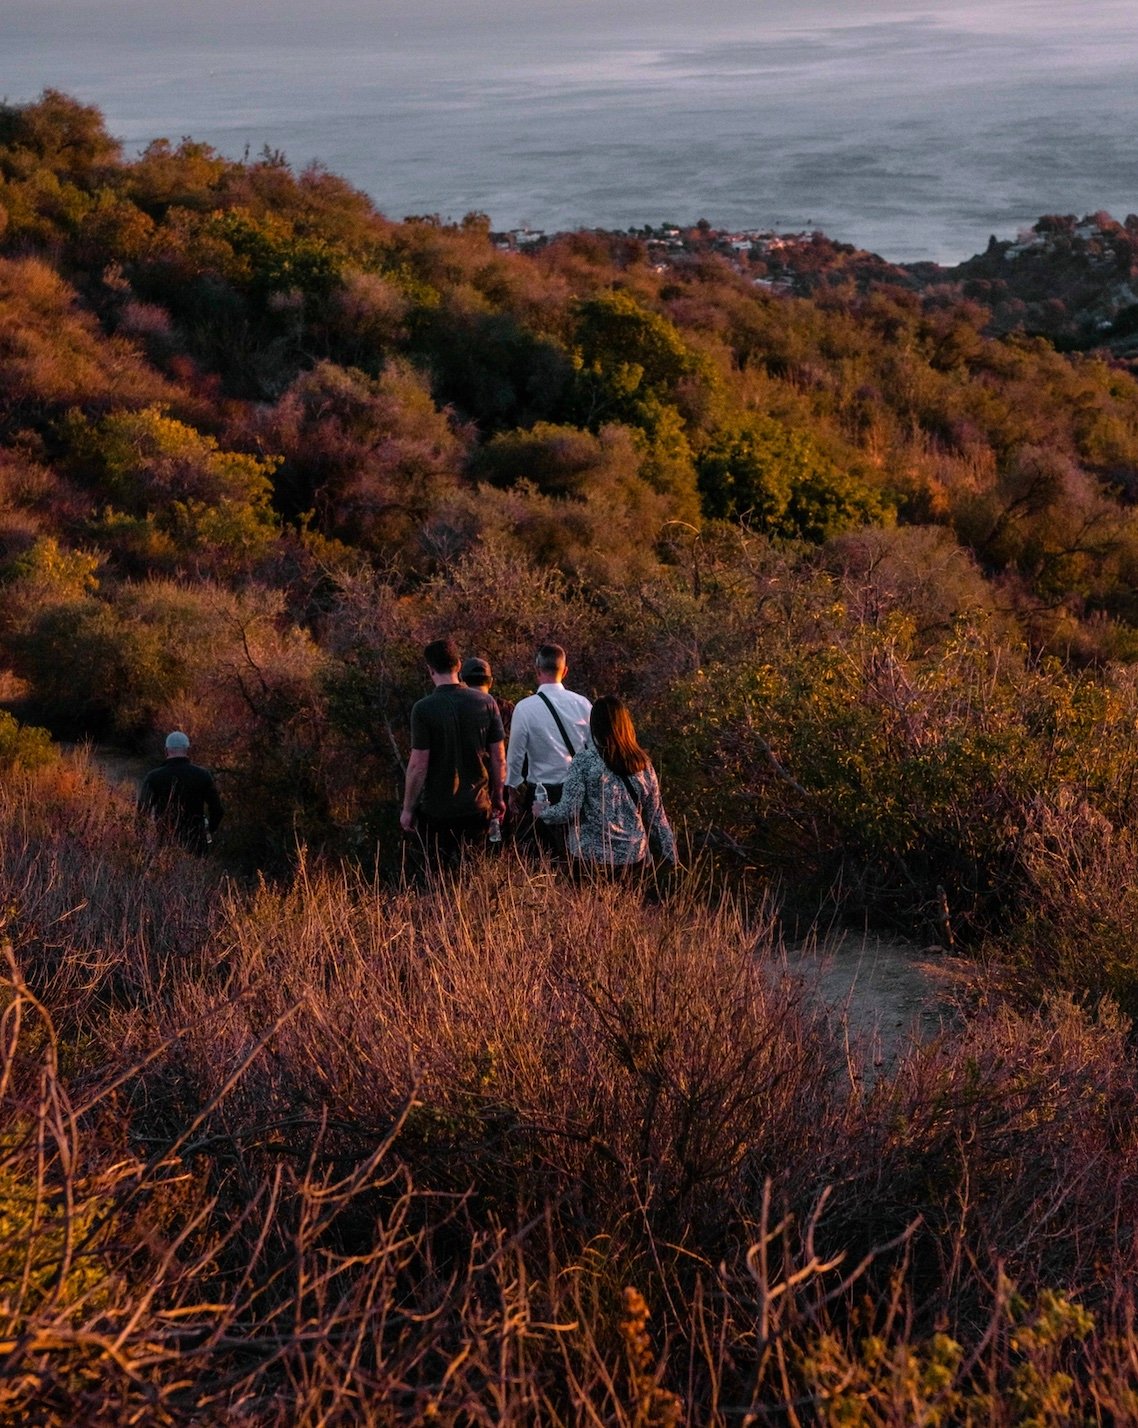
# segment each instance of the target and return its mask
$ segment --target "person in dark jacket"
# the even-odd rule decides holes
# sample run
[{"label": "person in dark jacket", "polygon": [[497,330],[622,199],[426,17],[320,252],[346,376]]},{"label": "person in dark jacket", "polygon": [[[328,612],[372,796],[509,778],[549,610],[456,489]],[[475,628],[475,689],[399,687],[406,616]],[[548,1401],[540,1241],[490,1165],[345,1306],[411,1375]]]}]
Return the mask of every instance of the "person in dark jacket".
[{"label": "person in dark jacket", "polygon": [[140,813],[148,815],[166,832],[189,850],[199,855],[205,854],[224,815],[224,810],[212,776],[207,770],[191,762],[189,756],[190,740],[183,731],[173,731],[165,739],[166,762],[146,775],[140,788],[138,806]]},{"label": "person in dark jacket", "polygon": [[[478,656],[470,656],[463,660],[459,675],[460,683],[490,696],[497,707],[501,719],[504,741],[508,744],[514,703],[492,692],[494,680],[491,666],[485,658]],[[505,810],[498,818],[498,843],[505,836],[512,841],[516,832],[513,825],[516,820],[512,818],[507,804]]]}]

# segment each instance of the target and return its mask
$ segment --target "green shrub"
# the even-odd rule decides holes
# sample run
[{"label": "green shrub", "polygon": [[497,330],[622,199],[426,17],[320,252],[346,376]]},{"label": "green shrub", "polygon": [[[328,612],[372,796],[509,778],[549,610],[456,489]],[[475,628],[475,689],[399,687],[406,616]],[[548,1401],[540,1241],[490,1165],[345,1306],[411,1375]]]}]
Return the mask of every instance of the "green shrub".
[{"label": "green shrub", "polygon": [[883,522],[891,512],[887,499],[854,476],[841,473],[804,432],[793,430],[773,419],[756,417],[739,429],[719,434],[700,455],[697,463],[700,494],[705,514],[712,518],[742,520],[757,531],[774,536],[822,541],[853,527]]},{"label": "green shrub", "polygon": [[50,736],[46,730],[18,723],[9,713],[0,709],[0,766],[10,771],[17,768],[32,769],[49,764],[57,757]]},{"label": "green shrub", "polygon": [[960,932],[973,936],[1019,915],[1020,849],[1034,800],[1067,787],[1078,789],[1108,818],[1131,817],[1129,788],[1138,754],[1132,734],[1133,704],[1129,690],[1065,671],[1055,662],[1034,664],[1002,646],[985,624],[963,622],[949,642],[923,654],[915,645],[912,621],[887,615],[876,629],[851,620],[838,603],[817,628],[768,629],[751,657],[705,667],[676,685],[660,721],[668,734],[659,754],[669,783],[769,868],[792,870],[794,883],[817,894],[836,882],[849,909],[935,926],[943,921],[945,899]]}]

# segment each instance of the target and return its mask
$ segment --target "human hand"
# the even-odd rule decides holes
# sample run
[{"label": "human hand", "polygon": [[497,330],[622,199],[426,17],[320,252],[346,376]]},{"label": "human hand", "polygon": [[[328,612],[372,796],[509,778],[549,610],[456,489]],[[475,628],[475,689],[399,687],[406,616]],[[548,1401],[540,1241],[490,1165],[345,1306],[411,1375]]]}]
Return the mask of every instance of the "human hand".
[{"label": "human hand", "polygon": [[500,820],[505,818],[507,810],[505,799],[500,796],[491,802],[491,814]]},{"label": "human hand", "polygon": [[405,832],[409,832],[413,831],[414,823],[414,810],[402,809],[400,816],[400,827]]}]

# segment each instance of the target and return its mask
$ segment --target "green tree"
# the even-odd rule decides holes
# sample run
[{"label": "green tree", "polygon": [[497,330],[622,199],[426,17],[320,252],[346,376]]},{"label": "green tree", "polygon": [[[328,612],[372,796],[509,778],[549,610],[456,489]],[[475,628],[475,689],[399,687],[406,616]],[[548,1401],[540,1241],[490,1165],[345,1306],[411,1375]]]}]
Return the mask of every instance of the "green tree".
[{"label": "green tree", "polygon": [[0,104],[0,174],[9,179],[26,178],[38,168],[46,168],[59,175],[84,180],[100,169],[119,162],[121,151],[120,144],[107,133],[102,115],[96,107],[85,105],[54,88],[46,88],[37,101],[22,105]]},{"label": "green tree", "polygon": [[701,454],[696,465],[705,515],[720,519],[745,520],[753,529],[775,536],[821,541],[850,528],[883,519],[889,509],[886,500],[855,477],[841,473],[805,432],[794,430],[771,418],[759,416],[740,426],[720,433]]},{"label": "green tree", "polygon": [[582,414],[588,424],[615,419],[636,419],[641,415],[640,404],[648,399],[665,402],[673,401],[680,383],[697,372],[699,364],[676,327],[666,318],[644,307],[625,292],[612,292],[581,302],[578,311],[575,338]]},{"label": "green tree", "polygon": [[277,519],[272,507],[272,476],[281,459],[222,450],[215,439],[167,415],[161,408],[152,407],[133,412],[116,412],[92,424],[73,416],[70,426],[75,457],[109,503],[91,533],[102,545],[123,554],[132,573],[190,567],[199,573],[230,573],[264,554],[277,535]]},{"label": "green tree", "polygon": [[173,502],[191,500],[214,504],[229,500],[267,511],[272,492],[271,475],[279,464],[279,457],[264,458],[220,449],[217,440],[168,415],[161,407],[148,407],[138,411],[117,411],[91,424],[75,417],[70,428],[76,456],[98,474],[98,487],[119,507],[137,514],[160,513]]},{"label": "green tree", "polygon": [[213,214],[206,229],[208,235],[227,244],[232,254],[228,276],[239,283],[246,283],[254,294],[263,297],[278,293],[298,292],[306,297],[324,297],[340,283],[342,274],[342,259],[331,243],[319,236],[300,236],[285,218],[273,213],[257,216],[239,208]]}]

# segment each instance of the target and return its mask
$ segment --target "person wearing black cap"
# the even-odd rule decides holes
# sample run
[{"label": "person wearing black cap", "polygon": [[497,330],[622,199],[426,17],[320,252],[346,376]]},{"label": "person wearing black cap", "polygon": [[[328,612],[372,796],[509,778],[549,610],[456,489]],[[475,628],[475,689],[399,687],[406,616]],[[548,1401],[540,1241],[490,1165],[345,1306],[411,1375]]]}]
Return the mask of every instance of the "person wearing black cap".
[{"label": "person wearing black cap", "polygon": [[492,694],[493,678],[491,667],[487,660],[478,656],[469,656],[464,661],[460,670],[460,681],[470,687],[491,695],[497,705],[503,726],[505,740],[508,742],[514,705],[513,701],[503,699],[496,695]]},{"label": "person wearing black cap", "polygon": [[190,739],[183,731],[170,732],[165,741],[166,763],[147,774],[142,783],[138,798],[138,812],[151,816],[161,828],[190,851],[200,855],[206,853],[212,841],[212,834],[222,822],[224,810],[212,776],[207,770],[191,762],[189,758]]}]

